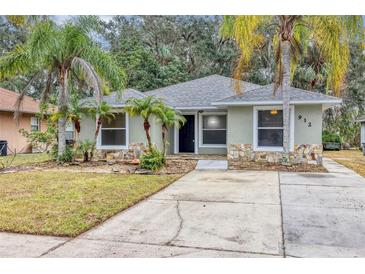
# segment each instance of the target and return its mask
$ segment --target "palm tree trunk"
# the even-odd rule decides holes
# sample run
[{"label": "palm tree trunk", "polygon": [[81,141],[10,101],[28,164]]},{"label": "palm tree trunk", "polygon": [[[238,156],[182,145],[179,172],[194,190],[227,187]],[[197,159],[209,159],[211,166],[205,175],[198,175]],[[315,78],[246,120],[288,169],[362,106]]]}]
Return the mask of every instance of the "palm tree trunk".
[{"label": "palm tree trunk", "polygon": [[102,121],[99,115],[97,115],[96,120],[97,121],[96,124],[96,128],[94,138],[94,142],[96,145],[97,138],[99,134],[102,122]]},{"label": "palm tree trunk", "polygon": [[[92,160],[93,156],[93,152],[95,151],[97,140],[100,130],[102,122],[102,120],[99,113],[97,113],[95,119],[96,117],[96,128],[94,138],[94,143],[90,153],[90,161]],[[98,89],[99,90],[94,90],[94,96],[96,100],[97,106],[97,107],[99,110],[102,102],[102,93],[100,85]],[[99,83],[98,84],[99,86]]]},{"label": "palm tree trunk", "polygon": [[283,146],[285,154],[289,154],[290,148],[290,98],[289,94],[290,82],[290,41],[286,40],[282,42],[282,48],[283,70],[283,81],[282,85],[283,107]]},{"label": "palm tree trunk", "polygon": [[66,149],[66,129],[65,131],[66,123],[66,116],[68,108],[68,87],[67,83],[68,77],[68,72],[66,69],[62,68],[60,70],[60,80],[62,88],[59,95],[59,103],[58,101],[59,111],[64,114],[63,115],[58,121],[58,160],[65,153]]},{"label": "palm tree trunk", "polygon": [[89,160],[92,161],[94,153],[94,152],[96,148],[97,139],[99,134],[102,122],[102,120],[100,116],[100,115],[97,114],[96,117],[96,130],[95,130],[93,146],[90,153],[90,157]]},{"label": "palm tree trunk", "polygon": [[152,151],[152,145],[150,133],[150,124],[147,118],[144,122],[144,128],[146,135],[148,146],[149,150]]},{"label": "palm tree trunk", "polygon": [[163,145],[162,152],[164,157],[166,157],[167,147],[167,138],[166,138],[168,131],[167,127],[164,123],[162,126],[162,137]]}]

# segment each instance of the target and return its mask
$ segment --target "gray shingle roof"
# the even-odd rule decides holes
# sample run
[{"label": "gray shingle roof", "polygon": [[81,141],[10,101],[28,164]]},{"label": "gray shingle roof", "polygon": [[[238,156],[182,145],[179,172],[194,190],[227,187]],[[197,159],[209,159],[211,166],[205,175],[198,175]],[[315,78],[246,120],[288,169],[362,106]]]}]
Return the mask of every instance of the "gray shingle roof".
[{"label": "gray shingle roof", "polygon": [[[103,96],[103,100],[114,107],[123,107],[128,99],[132,97],[137,98],[142,98],[146,96],[154,96],[160,98],[167,104],[173,107],[183,109],[216,108],[217,106],[238,105],[282,104],[282,95],[279,89],[276,95],[273,95],[273,84],[262,86],[242,81],[241,84],[244,90],[243,94],[237,94],[234,88],[234,79],[218,75],[213,75],[205,77],[145,92],[141,92],[133,89],[126,89],[123,93],[122,98],[118,101],[118,94],[114,92],[107,96]],[[291,87],[289,92],[291,104],[336,104],[341,103],[341,99],[339,98],[312,91],[308,91]]]},{"label": "gray shingle roof", "polygon": [[[141,92],[133,89],[125,89],[122,94],[121,98],[118,97],[118,93],[116,92],[111,92],[109,95],[103,96],[103,101],[114,107],[121,107],[125,105],[126,101],[130,98],[142,98],[146,96]],[[95,99],[91,97],[80,101],[83,102],[87,102]]]},{"label": "gray shingle roof", "polygon": [[[209,76],[185,82],[154,90],[143,93],[147,95],[152,95],[162,99],[164,101],[171,106],[178,108],[187,108],[212,107],[212,103],[216,101],[236,94],[234,87],[234,79],[218,75]],[[241,81],[244,91],[247,91],[258,88],[263,86]]]},{"label": "gray shingle roof", "polygon": [[[212,104],[215,105],[233,105],[248,104],[246,105],[261,103],[278,103],[278,104],[282,102],[282,94],[279,89],[275,96],[273,93],[274,84],[270,84],[257,89],[249,90],[241,94],[237,94],[217,101]],[[313,91],[308,91],[292,87],[289,89],[290,102],[299,104],[302,103],[323,103],[334,104],[341,103],[341,99],[336,97],[330,96],[320,93]]]}]

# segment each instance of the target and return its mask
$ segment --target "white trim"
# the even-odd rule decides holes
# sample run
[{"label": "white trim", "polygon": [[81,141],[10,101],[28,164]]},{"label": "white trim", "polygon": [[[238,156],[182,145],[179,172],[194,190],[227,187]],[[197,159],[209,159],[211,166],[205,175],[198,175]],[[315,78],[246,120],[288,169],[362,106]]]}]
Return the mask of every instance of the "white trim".
[{"label": "white trim", "polygon": [[[281,152],[283,151],[283,147],[276,147],[258,146],[258,111],[261,110],[267,110],[276,109],[281,110],[284,108],[281,106],[254,106],[253,109],[253,150],[256,151],[276,151]],[[290,107],[289,128],[290,134],[289,141],[289,145],[290,151],[294,151],[294,146],[295,120],[295,116],[294,107],[292,104]],[[277,129],[283,129],[283,127],[277,127]]]},{"label": "white trim", "polygon": [[[182,115],[194,115],[194,154],[198,154],[198,133],[197,135],[198,129],[198,111],[194,112],[188,112],[180,114]],[[174,154],[180,153],[179,152],[179,129],[176,127],[174,127]]]},{"label": "white trim", "polygon": [[[284,103],[281,101],[248,101],[240,102],[232,101],[230,102],[213,102],[212,105],[215,106],[232,106],[251,105],[281,105]],[[300,101],[296,100],[290,101],[290,104],[300,105],[313,104],[313,105],[318,104],[329,104],[333,105],[342,103],[342,99],[334,99],[332,100],[328,100],[304,101]]]},{"label": "white trim", "polygon": [[227,146],[227,144],[203,144],[203,116],[214,115],[222,115],[226,116],[226,129],[217,129],[220,130],[225,130],[226,132],[226,141],[227,143],[228,125],[227,120],[228,116],[227,112],[206,112],[204,113],[199,113],[199,147],[202,148],[226,148]]},{"label": "white trim", "polygon": [[[31,117],[31,122],[30,124],[32,133],[33,132],[37,132],[41,131],[40,125],[41,125],[40,119],[38,117],[34,116]],[[37,129],[35,130],[32,129],[32,127],[37,127]]]},{"label": "white trim", "polygon": [[180,110],[198,110],[196,111],[203,110],[216,110],[217,108],[213,106],[210,106],[206,107],[176,107],[173,109]]},{"label": "white trim", "polygon": [[[125,129],[126,133],[126,144],[125,146],[115,145],[101,145],[101,139],[102,125],[100,128],[99,135],[98,133],[96,148],[102,150],[117,150],[128,149],[129,145],[129,115],[124,110],[118,111],[120,110],[113,110],[113,112],[118,113],[124,113],[126,122],[125,120],[126,125],[125,128],[118,128],[115,130],[120,129]],[[107,129],[109,128],[105,128],[103,129]]]}]

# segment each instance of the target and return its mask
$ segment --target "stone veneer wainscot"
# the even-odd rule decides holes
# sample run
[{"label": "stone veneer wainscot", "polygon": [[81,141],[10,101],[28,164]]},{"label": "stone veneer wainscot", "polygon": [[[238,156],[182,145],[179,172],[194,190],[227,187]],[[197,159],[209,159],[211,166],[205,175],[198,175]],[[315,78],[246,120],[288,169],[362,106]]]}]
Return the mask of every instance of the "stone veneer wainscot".
[{"label": "stone veneer wainscot", "polygon": [[142,154],[146,151],[146,146],[142,143],[130,143],[128,149],[114,150],[97,150],[97,157],[98,159],[117,160],[126,160],[139,159]]},{"label": "stone veneer wainscot", "polygon": [[227,159],[228,157],[229,166],[234,166],[242,161],[247,161],[275,163],[305,164],[309,164],[322,165],[322,157],[323,149],[322,144],[303,144],[294,146],[294,151],[289,153],[289,158],[288,160],[284,158],[284,153],[282,152],[253,151],[251,144],[229,144],[228,147],[228,152]]}]

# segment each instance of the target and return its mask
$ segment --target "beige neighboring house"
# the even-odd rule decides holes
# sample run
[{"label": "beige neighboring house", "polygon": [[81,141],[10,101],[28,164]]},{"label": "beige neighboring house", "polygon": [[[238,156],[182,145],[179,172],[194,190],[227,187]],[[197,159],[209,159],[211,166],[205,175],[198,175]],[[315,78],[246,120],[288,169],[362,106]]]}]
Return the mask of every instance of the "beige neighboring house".
[{"label": "beige neighboring house", "polygon": [[0,141],[6,140],[8,144],[8,154],[17,153],[27,153],[32,152],[32,147],[22,135],[19,131],[20,129],[24,129],[28,131],[45,131],[47,126],[46,121],[42,121],[35,116],[39,111],[40,102],[28,96],[25,96],[20,109],[21,111],[19,122],[14,119],[15,104],[19,94],[15,92],[6,89],[0,88]]}]

